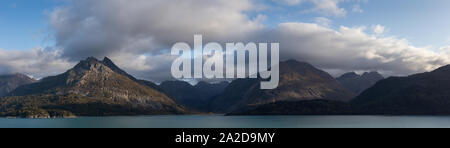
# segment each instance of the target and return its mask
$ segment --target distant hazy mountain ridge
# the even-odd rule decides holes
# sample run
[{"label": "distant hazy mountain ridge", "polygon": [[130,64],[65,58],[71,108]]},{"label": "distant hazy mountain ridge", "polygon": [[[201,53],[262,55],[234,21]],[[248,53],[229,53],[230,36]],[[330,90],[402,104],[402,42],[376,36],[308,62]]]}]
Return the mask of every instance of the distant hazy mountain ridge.
[{"label": "distant hazy mountain ridge", "polygon": [[347,73],[336,79],[341,83],[341,84],[353,92],[353,93],[358,94],[362,93],[365,90],[371,87],[384,78],[382,75],[377,72],[367,72],[361,75],[359,75],[353,72],[349,73]]},{"label": "distant hazy mountain ridge", "polygon": [[167,81],[157,85],[149,81],[139,80],[130,75],[118,67],[108,57],[101,61],[94,58],[88,58],[62,74],[45,78],[39,81],[34,80],[24,75],[19,74],[6,76],[0,76],[0,92],[7,96],[0,99],[0,117],[8,116],[38,118],[85,116],[137,115],[186,114],[184,113],[203,112],[227,113],[231,115],[450,115],[450,66],[445,66],[430,72],[403,77],[392,77],[385,79],[377,72],[365,73],[361,76],[354,73],[347,73],[337,79],[307,63],[291,60],[280,63],[280,82],[278,88],[271,90],[260,89],[261,79],[237,79],[230,83],[226,82],[212,84],[205,82],[200,82],[195,86],[183,81]]},{"label": "distant hazy mountain ridge", "polygon": [[18,87],[22,85],[33,83],[37,81],[37,80],[31,78],[25,75],[21,74],[15,74],[11,75],[1,75],[0,78],[0,97],[6,96],[9,93]]},{"label": "distant hazy mountain ridge", "polygon": [[201,81],[197,85],[193,86],[187,82],[181,81],[166,81],[162,83],[158,86],[162,89],[162,92],[166,93],[169,97],[173,98],[176,102],[194,110],[208,112],[207,106],[211,98],[218,95],[222,93],[229,84],[228,82],[224,82],[213,84]]}]

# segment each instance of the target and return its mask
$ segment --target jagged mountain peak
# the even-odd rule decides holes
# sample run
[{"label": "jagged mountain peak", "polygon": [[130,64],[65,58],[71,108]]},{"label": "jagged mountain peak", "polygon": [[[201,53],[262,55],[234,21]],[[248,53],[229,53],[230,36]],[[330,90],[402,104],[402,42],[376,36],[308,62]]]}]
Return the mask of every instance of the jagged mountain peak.
[{"label": "jagged mountain peak", "polygon": [[[62,74],[45,78],[36,83],[22,86],[7,95],[22,98],[38,98],[44,100],[49,98],[53,98],[54,103],[64,107],[69,111],[78,115],[94,114],[96,113],[85,113],[80,111],[95,111],[95,108],[90,108],[78,102],[68,102],[73,104],[60,104],[64,98],[77,100],[81,98],[83,101],[94,102],[103,105],[114,105],[114,108],[107,108],[109,114],[117,115],[130,114],[148,114],[183,113],[184,109],[179,106],[170,98],[155,88],[146,86],[143,81],[138,81],[116,66],[110,59],[106,58],[101,62],[93,56],[81,61],[71,69]],[[80,106],[81,110],[78,108],[71,108],[70,105]],[[49,102],[39,102],[46,105]]]},{"label": "jagged mountain peak", "polygon": [[119,73],[127,73],[125,72],[118,67],[112,60],[107,57],[105,57],[102,62],[102,63],[110,68],[115,71]]},{"label": "jagged mountain peak", "polygon": [[382,78],[382,75],[376,71],[371,71],[373,72],[366,72],[362,74],[363,77],[368,76],[373,76],[380,77],[381,76]]},{"label": "jagged mountain peak", "polygon": [[354,72],[349,72],[347,73],[346,73],[339,77],[340,78],[354,78],[359,77],[361,76]]},{"label": "jagged mountain peak", "polygon": [[143,94],[143,89],[146,90],[139,82],[118,67],[112,67],[116,65],[112,61],[108,59],[103,61],[100,61],[94,57],[89,57],[86,59],[81,61],[75,66],[73,68],[62,74],[45,78],[38,83],[30,86],[27,86],[21,89],[19,89],[12,95],[23,95],[43,93],[52,93],[63,94],[75,92],[80,93],[89,94],[92,89],[107,89],[105,88],[117,89],[119,88],[132,90]]},{"label": "jagged mountain peak", "polygon": [[118,67],[112,60],[107,57],[105,57],[102,62],[105,65],[115,72],[126,76],[131,79],[135,81],[137,81],[137,79],[126,72]]},{"label": "jagged mountain peak", "polygon": [[344,74],[339,77],[340,78],[347,78],[362,77],[369,77],[374,76],[381,77],[379,76],[383,77],[382,76],[379,72],[375,71],[370,71],[372,72],[365,72],[362,74],[358,74],[355,72],[349,72]]},{"label": "jagged mountain peak", "polygon": [[107,57],[104,57],[103,62],[108,63],[113,63],[111,59]]},{"label": "jagged mountain peak", "polygon": [[71,69],[84,70],[92,70],[92,68],[97,67],[104,64],[102,62],[93,57],[90,57],[86,59],[81,61],[73,68]]},{"label": "jagged mountain peak", "polygon": [[100,61],[96,58],[91,56],[92,57],[89,57],[85,60],[83,61]]},{"label": "jagged mountain peak", "polygon": [[85,59],[80,61],[75,67],[80,66],[89,66],[97,64],[102,64],[109,67],[112,66],[118,67],[108,58],[106,56],[105,59],[102,61],[101,61],[94,57],[89,57]]},{"label": "jagged mountain peak", "polygon": [[101,61],[94,57],[88,57],[88,58],[79,62],[75,67],[70,70],[72,70],[76,71],[79,74],[84,72],[82,71],[90,71],[103,72],[107,72],[111,73],[111,71],[128,77],[129,78],[134,81],[137,81],[137,79],[118,67],[112,60],[107,57],[104,58],[103,61]]}]

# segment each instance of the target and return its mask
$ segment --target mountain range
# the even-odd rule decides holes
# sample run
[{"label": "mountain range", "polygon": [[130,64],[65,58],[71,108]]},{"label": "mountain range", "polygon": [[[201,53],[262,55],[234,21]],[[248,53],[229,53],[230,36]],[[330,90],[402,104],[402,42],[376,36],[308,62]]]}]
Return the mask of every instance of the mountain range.
[{"label": "mountain range", "polygon": [[0,76],[0,116],[6,116],[36,118],[86,116],[141,115],[184,114],[213,112],[211,113],[226,113],[230,115],[450,115],[450,66],[444,66],[433,71],[404,77],[392,77],[385,79],[377,72],[371,72],[360,75],[352,72],[343,75],[335,79],[329,74],[307,63],[293,60],[280,62],[280,82],[278,88],[271,90],[260,90],[260,83],[263,79],[237,79],[231,82],[211,83],[203,82],[193,85],[183,81],[166,81],[158,85],[149,81],[137,79],[118,67],[109,58],[105,58],[101,61],[91,57],[81,61],[74,67],[59,75],[47,77],[38,81],[22,74]]},{"label": "mountain range", "polygon": [[374,85],[363,92],[349,102],[331,101],[327,101],[323,100],[315,101],[279,102],[269,104],[257,107],[251,110],[231,113],[230,115],[279,115],[283,114],[298,115],[450,115],[450,65],[447,65],[430,72],[422,73],[404,77],[392,77],[381,80]]},{"label": "mountain range", "polygon": [[450,65],[446,65],[433,71],[404,77],[392,77],[382,80],[372,87],[365,91],[351,102],[353,106],[357,107],[360,114],[378,114],[401,115],[450,115]]},{"label": "mountain range", "polygon": [[229,85],[229,82],[224,82],[213,84],[202,81],[198,83],[198,84],[194,86],[184,81],[165,81],[158,86],[162,89],[162,92],[166,93],[169,97],[173,98],[176,102],[188,108],[196,111],[205,112],[209,112],[208,106],[208,102],[209,104],[211,98],[220,94],[224,92],[225,88]]},{"label": "mountain range", "polygon": [[337,79],[343,86],[347,88],[355,94],[359,95],[361,93],[365,90],[371,87],[377,83],[379,81],[384,79],[384,77],[380,74],[377,72],[368,72],[364,73],[361,75],[359,75],[354,72],[349,72],[351,73],[347,73],[337,78]]},{"label": "mountain range", "polygon": [[164,114],[182,114],[186,112],[184,108],[175,103],[172,99],[166,96],[165,94],[143,84],[139,81],[116,66],[110,59],[106,58],[102,61],[91,57],[80,62],[73,68],[62,74],[45,78],[35,83],[21,86],[8,94],[9,97],[0,99],[0,111],[2,116],[41,117],[78,116],[94,116],[117,115],[141,115]]},{"label": "mountain range", "polygon": [[0,78],[0,97],[4,97],[5,96],[9,93],[14,90],[18,87],[22,85],[33,83],[37,81],[37,80],[34,79],[22,74],[14,74],[12,75],[1,75]]},{"label": "mountain range", "polygon": [[278,88],[271,90],[264,90],[260,89],[260,79],[239,79],[232,82],[225,90],[223,94],[213,99],[213,100],[210,104],[210,108],[215,112],[233,112],[245,110],[261,105],[284,101],[291,101],[289,102],[308,100],[331,100],[347,102],[351,100],[355,95],[339,83],[339,82],[326,72],[322,71],[307,63],[290,60],[280,63],[280,82]]}]

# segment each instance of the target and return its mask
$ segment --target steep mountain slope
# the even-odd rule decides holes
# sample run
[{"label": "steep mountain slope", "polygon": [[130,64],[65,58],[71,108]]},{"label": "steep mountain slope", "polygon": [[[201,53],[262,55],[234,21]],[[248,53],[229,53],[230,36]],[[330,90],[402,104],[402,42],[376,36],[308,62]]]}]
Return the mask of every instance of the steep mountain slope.
[{"label": "steep mountain slope", "polygon": [[292,60],[280,63],[280,82],[278,88],[271,90],[260,90],[260,84],[261,80],[257,79],[239,79],[234,81],[228,86],[223,94],[215,98],[210,104],[210,109],[219,112],[232,112],[238,110],[244,110],[255,106],[283,101],[319,100],[317,99],[344,101],[348,101],[353,97],[352,93],[340,84],[331,76],[327,73],[316,68],[309,64]]},{"label": "steep mountain slope", "polygon": [[[2,105],[7,105],[9,102],[20,103],[21,100],[16,98],[26,98],[30,100],[37,101],[35,105],[29,104],[33,106],[39,106],[34,110],[47,110],[56,108],[79,115],[87,116],[96,115],[118,115],[141,114],[176,114],[183,113],[184,109],[179,107],[175,102],[161,92],[141,84],[134,78],[119,68],[110,60],[106,58],[102,61],[92,58],[88,58],[78,64],[73,68],[62,74],[55,76],[45,78],[37,83],[21,86],[9,94],[9,96],[16,96],[2,100]],[[25,110],[30,110],[27,108],[14,108],[18,112]],[[91,108],[88,104],[92,106],[97,106],[97,108]],[[74,102],[64,102],[71,99]],[[48,100],[45,102],[41,101]]]},{"label": "steep mountain slope", "polygon": [[392,77],[381,81],[371,88],[365,91],[351,102],[355,106],[357,106],[360,113],[365,114],[380,114],[419,115],[423,114],[427,115],[440,114],[450,115],[450,65],[439,68],[435,71],[404,77]]},{"label": "steep mountain slope", "polygon": [[4,75],[0,76],[0,97],[4,97],[5,96],[12,91],[18,87],[22,85],[33,83],[37,81],[37,80],[31,78],[25,75],[21,74],[14,74],[12,75]]},{"label": "steep mountain slope", "polygon": [[198,108],[202,106],[203,102],[199,96],[200,92],[197,91],[192,85],[187,82],[181,81],[166,81],[162,83],[158,86],[164,91],[162,91],[170,97],[174,99],[174,101],[189,108],[194,109]]},{"label": "steep mountain slope", "polygon": [[216,84],[212,84],[205,82],[200,82],[194,86],[186,82],[182,81],[165,81],[159,86],[163,91],[167,95],[175,100],[176,102],[185,106],[188,108],[199,111],[207,111],[207,104],[209,100],[214,96],[218,95],[223,92],[228,84],[228,82],[224,82]]},{"label": "steep mountain slope", "polygon": [[362,93],[365,90],[376,84],[376,82],[380,81],[381,80],[385,78],[380,74],[377,72],[364,73],[363,75],[359,75],[353,72],[349,73],[347,73],[336,79],[342,84],[342,85],[352,91],[353,93],[358,94]]}]

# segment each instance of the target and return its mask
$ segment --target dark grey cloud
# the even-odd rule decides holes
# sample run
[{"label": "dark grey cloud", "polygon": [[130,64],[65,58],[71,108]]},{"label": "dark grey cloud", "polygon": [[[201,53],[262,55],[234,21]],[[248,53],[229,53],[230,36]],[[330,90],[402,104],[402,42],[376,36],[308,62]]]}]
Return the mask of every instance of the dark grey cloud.
[{"label": "dark grey cloud", "polygon": [[243,39],[251,33],[263,27],[257,20],[251,20],[242,12],[257,9],[247,0],[136,0],[132,1],[118,0],[78,0],[71,1],[71,5],[55,9],[50,15],[50,19],[52,27],[55,31],[55,37],[57,45],[64,48],[63,56],[69,57],[75,60],[88,56],[99,56],[110,55],[120,52],[143,54],[150,52],[157,53],[161,50],[168,49],[175,43],[181,41],[192,41],[193,34],[202,34],[212,40]]},{"label": "dark grey cloud", "polygon": [[[152,79],[159,79],[170,78],[170,64],[173,58],[169,54],[168,50],[174,43],[182,41],[193,44],[193,34],[203,34],[205,43],[209,41],[224,42],[279,42],[281,46],[281,59],[295,59],[309,62],[321,68],[333,71],[366,71],[376,70],[391,75],[402,75],[431,70],[448,62],[449,56],[434,52],[429,49],[415,47],[406,41],[392,37],[377,37],[381,32],[375,35],[368,34],[364,27],[356,28],[342,27],[338,30],[315,24],[293,22],[283,23],[274,28],[268,28],[261,24],[265,17],[261,15],[254,19],[250,19],[245,13],[249,11],[255,12],[260,10],[258,1],[240,0],[136,0],[132,2],[123,0],[75,0],[70,5],[53,10],[50,18],[52,26],[55,31],[56,44],[64,49],[62,56],[75,60],[90,56],[110,56],[117,61],[119,65],[143,78]],[[323,1],[303,1],[313,3],[315,11],[331,13],[336,16],[343,15],[347,12],[339,7],[340,0],[327,0]],[[287,5],[301,4],[302,1],[286,1]]]}]

